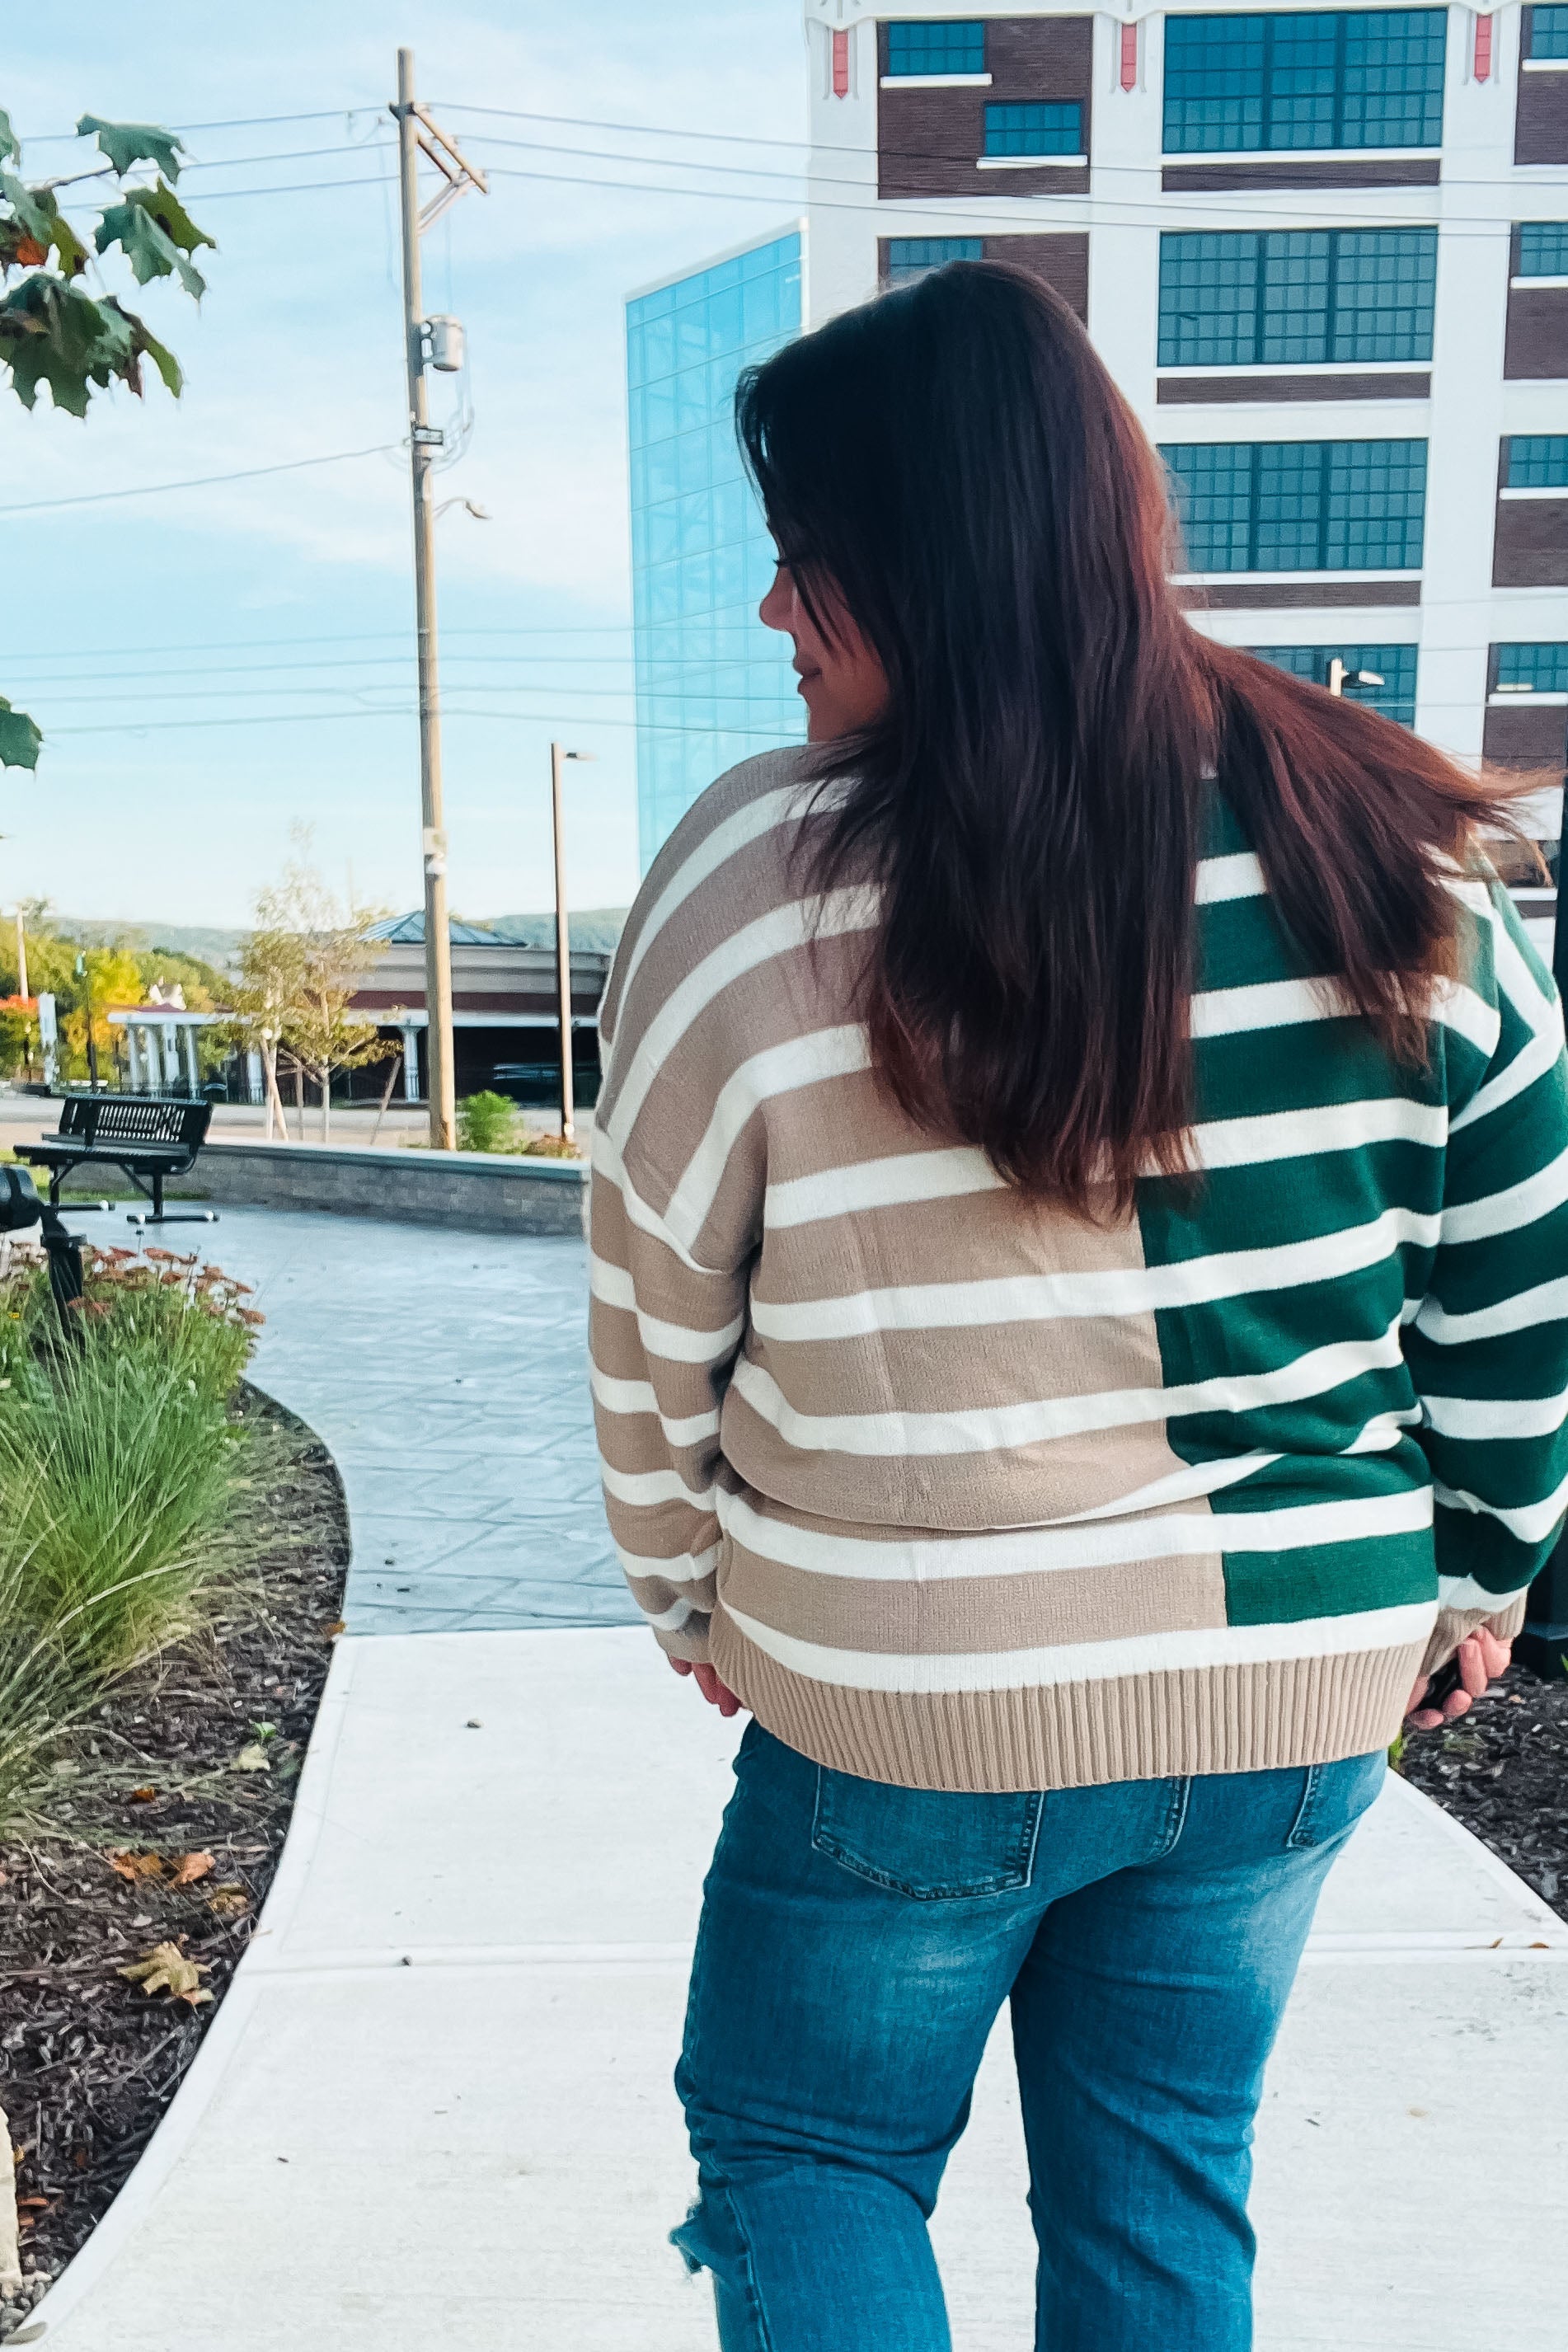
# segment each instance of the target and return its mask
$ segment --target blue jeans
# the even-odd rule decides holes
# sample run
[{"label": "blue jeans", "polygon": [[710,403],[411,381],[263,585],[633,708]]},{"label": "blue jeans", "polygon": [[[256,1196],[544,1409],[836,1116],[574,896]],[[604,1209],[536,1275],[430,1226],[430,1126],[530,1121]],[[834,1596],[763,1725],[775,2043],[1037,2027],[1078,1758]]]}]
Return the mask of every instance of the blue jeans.
[{"label": "blue jeans", "polygon": [[690,2266],[711,2272],[723,2352],[945,2352],[952,2339],[927,2227],[994,2019],[1010,1999],[1038,2248],[1037,2345],[1042,2352],[1243,2352],[1251,2343],[1250,2138],[1264,2072],[1326,1872],[1384,1778],[1382,1753],[1322,1766],[1022,1794],[921,1792],[853,1778],[812,1763],[751,1724],[705,1893],[679,2084],[700,2172],[700,2199],[674,2237]]}]

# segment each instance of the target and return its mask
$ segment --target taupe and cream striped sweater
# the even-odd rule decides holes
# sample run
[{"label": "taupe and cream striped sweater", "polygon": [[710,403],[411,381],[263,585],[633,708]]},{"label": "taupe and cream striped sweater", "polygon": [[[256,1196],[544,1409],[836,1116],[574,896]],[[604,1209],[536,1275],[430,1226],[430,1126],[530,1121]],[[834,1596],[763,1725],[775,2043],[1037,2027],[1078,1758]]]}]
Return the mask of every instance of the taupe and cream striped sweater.
[{"label": "taupe and cream striped sweater", "polygon": [[808,818],[800,751],[749,761],[703,795],[655,861],[626,929],[602,1014],[607,1068],[594,1135],[591,1349],[607,1514],[632,1590],[667,1651],[711,1663],[768,1729],[819,1762],[909,1786],[1003,1790],[1307,1763],[1373,1749],[1395,1733],[1414,1675],[1479,1621],[1511,1633],[1568,1500],[1568,1096],[1557,998],[1500,887],[1460,881],[1464,975],[1438,996],[1428,1068],[1400,1070],[1297,956],[1275,919],[1257,860],[1221,803],[1198,873],[1195,1186],[1143,1179],[1131,1218],[1095,1224],[1020,1198],[974,1150],[934,1142],[902,1117],[878,1081],[852,1005],[877,901],[868,887],[804,901],[791,854]]}]

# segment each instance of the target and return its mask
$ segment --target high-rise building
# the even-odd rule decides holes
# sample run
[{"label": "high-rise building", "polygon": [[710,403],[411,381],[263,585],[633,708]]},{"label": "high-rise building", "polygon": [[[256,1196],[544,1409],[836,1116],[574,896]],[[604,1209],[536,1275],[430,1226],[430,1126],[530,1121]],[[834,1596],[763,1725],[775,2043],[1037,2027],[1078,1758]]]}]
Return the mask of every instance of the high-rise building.
[{"label": "high-rise building", "polygon": [[788,642],[762,627],[755,610],[773,574],[773,549],[741,462],[732,421],[737,375],[797,335],[802,329],[805,231],[798,225],[633,295],[626,318],[640,856],[644,868],[684,810],[716,776],[748,755],[804,735]]},{"label": "high-rise building", "polygon": [[[1009,259],[1041,274],[1074,307],[1168,467],[1186,537],[1185,594],[1202,627],[1326,683],[1338,661],[1346,687],[1459,756],[1562,772],[1568,723],[1568,5],[1313,10],[1241,4],[1091,14],[1069,0],[1016,0],[1005,16],[934,0],[879,10],[862,0],[805,0],[810,116],[808,325],[952,257]],[[1557,835],[1561,806],[1543,803],[1535,830]]]}]

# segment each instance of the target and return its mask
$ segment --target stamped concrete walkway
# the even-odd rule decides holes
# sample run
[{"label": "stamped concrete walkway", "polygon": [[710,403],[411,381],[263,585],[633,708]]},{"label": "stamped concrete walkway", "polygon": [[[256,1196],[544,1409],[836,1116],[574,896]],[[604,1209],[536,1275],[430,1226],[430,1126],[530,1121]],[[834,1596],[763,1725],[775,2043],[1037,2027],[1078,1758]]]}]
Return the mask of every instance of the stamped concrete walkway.
[{"label": "stamped concrete walkway", "polygon": [[[280,1874],[258,1935],[167,2119],[104,2225],[15,2341],[88,2352],[713,2352],[710,2302],[663,2242],[691,2186],[670,2079],[702,1871],[725,1794],[734,1733],[662,1666],[640,1630],[351,1634],[340,1643]],[[1436,2342],[1555,2352],[1563,2334],[1559,2222],[1568,2182],[1568,1932],[1522,1885],[1417,1794],[1394,1782],[1331,1879],[1259,2118],[1260,2352],[1426,2352]],[[959,2352],[1023,2352],[1030,2340],[1030,2252],[1017,2109],[999,2029],[935,2223]],[[268,1338],[259,1373],[335,1443],[337,1388],[354,1318],[374,1312],[317,1288],[338,1237],[264,1233],[236,1218],[213,1252],[242,1274],[268,1272]],[[523,1514],[510,1521],[519,1605],[565,1614],[577,1584],[597,1609],[606,1590],[593,1574],[561,1581],[556,1538]],[[375,1563],[359,1559],[361,1497],[375,1496],[374,1446],[349,1477],[362,1624],[381,1625],[398,1601],[438,1612],[444,1560],[428,1558],[418,1593],[375,1595]],[[363,1226],[351,1261],[411,1298],[424,1291],[432,1235]],[[527,1241],[468,1261],[535,1314],[548,1276]],[[410,1400],[433,1365],[461,1366],[452,1339],[400,1356]],[[372,1363],[380,1414],[395,1382],[384,1357]]]}]

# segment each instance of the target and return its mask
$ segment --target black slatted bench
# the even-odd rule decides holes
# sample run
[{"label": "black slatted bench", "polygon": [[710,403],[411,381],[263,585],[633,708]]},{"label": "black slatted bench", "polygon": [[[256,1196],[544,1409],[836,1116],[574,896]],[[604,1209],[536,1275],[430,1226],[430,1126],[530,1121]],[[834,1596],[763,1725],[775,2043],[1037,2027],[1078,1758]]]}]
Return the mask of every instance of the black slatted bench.
[{"label": "black slatted bench", "polygon": [[69,1095],[61,1099],[59,1124],[53,1137],[16,1147],[17,1157],[50,1170],[49,1202],[58,1207],[64,1180],[75,1168],[107,1164],[116,1166],[143,1192],[151,1186],[153,1222],[215,1222],[211,1211],[189,1217],[164,1215],[163,1187],[168,1177],[184,1175],[193,1167],[205,1139],[213,1108],[210,1101],[128,1095]]}]

